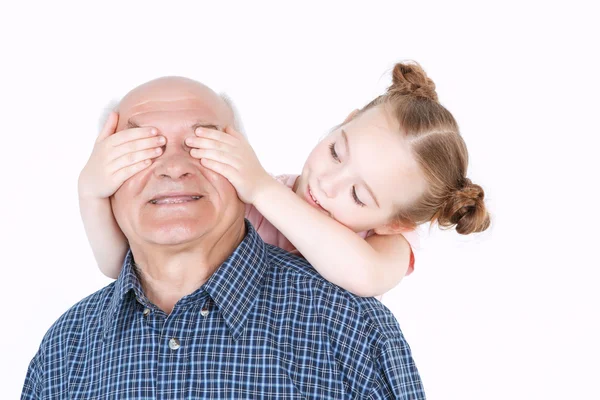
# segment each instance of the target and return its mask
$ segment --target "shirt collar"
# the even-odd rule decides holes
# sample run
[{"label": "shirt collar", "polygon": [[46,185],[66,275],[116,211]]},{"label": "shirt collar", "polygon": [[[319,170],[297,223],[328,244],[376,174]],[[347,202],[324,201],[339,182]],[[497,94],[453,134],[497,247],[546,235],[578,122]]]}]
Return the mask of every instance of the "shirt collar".
[{"label": "shirt collar", "polygon": [[244,330],[248,315],[252,311],[262,287],[265,275],[268,267],[266,246],[250,222],[245,220],[247,234],[240,244],[223,264],[216,271],[203,286],[218,307],[234,339],[237,340]]},{"label": "shirt collar", "polygon": [[145,298],[142,289],[141,284],[138,279],[133,266],[133,255],[130,248],[129,249],[124,260],[119,276],[114,283],[114,288],[113,293],[110,299],[107,311],[102,318],[103,331],[105,338],[117,317],[117,314],[127,295],[132,289],[139,298]]},{"label": "shirt collar", "polygon": [[[268,266],[266,246],[250,222],[245,219],[246,235],[240,244],[199,290],[204,289],[212,298],[222,315],[234,340],[238,339],[244,329],[247,317],[255,303],[262,286],[266,270]],[[133,253],[128,249],[119,277],[115,282],[114,291],[109,303],[108,309],[102,320],[104,335],[106,336],[113,325],[119,310],[129,292],[133,290],[139,301],[146,305],[150,303],[145,296],[133,266]]]}]

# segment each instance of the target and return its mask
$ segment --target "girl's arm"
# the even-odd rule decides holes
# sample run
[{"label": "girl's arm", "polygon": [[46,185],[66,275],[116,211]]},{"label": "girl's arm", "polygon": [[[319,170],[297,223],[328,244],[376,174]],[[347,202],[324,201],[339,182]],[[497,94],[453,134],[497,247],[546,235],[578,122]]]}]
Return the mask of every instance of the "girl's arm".
[{"label": "girl's arm", "polygon": [[285,236],[325,279],[359,296],[374,296],[383,294],[398,284],[407,272],[410,259],[410,246],[402,234],[388,235],[374,235],[364,239],[348,228],[310,206],[285,186],[274,181],[262,189],[253,204],[261,214]]},{"label": "girl's arm", "polygon": [[118,121],[118,114],[111,112],[95,143],[91,156],[79,175],[78,188],[80,211],[87,237],[93,251],[94,256],[102,273],[109,277],[117,279],[128,248],[128,243],[114,217],[109,199],[127,179],[151,165],[153,158],[157,157],[162,153],[155,150],[166,143],[166,138],[157,135],[158,131],[152,127],[142,127],[127,129],[116,132]]},{"label": "girl's arm", "polygon": [[80,211],[86,234],[98,266],[102,273],[108,277],[115,279],[118,277],[128,248],[127,240],[118,225],[114,217],[109,199],[105,198],[88,198],[79,196]]},{"label": "girl's arm", "polygon": [[201,160],[202,165],[226,177],[236,189],[239,197],[243,202],[254,205],[260,213],[285,236],[324,278],[360,296],[371,296],[383,294],[397,284],[406,273],[410,259],[410,247],[403,235],[375,235],[364,240],[350,229],[316,210],[286,187],[275,180],[262,168],[253,150],[243,135],[228,127],[224,132],[208,129],[199,129],[195,132],[198,137],[188,138],[185,143],[192,148],[191,155]]}]

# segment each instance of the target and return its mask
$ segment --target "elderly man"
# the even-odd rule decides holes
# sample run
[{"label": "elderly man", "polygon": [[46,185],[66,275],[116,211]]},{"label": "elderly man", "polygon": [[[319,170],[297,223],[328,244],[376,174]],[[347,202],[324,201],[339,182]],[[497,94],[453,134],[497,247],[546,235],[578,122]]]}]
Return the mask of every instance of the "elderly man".
[{"label": "elderly man", "polygon": [[[73,306],[50,328],[30,365],[23,389],[22,399],[101,399],[300,398],[328,399],[345,398],[376,399],[383,398],[420,399],[425,397],[409,348],[393,315],[376,299],[356,297],[323,279],[305,260],[263,242],[244,216],[244,205],[227,179],[203,167],[190,153],[184,142],[196,126],[224,127],[233,123],[233,112],[226,102],[207,87],[192,80],[170,77],[149,82],[129,92],[119,105],[119,131],[130,126],[154,126],[168,139],[165,151],[151,166],[126,181],[112,197],[114,215],[130,246],[119,279]],[[150,200],[177,195],[182,201],[172,205]]]}]

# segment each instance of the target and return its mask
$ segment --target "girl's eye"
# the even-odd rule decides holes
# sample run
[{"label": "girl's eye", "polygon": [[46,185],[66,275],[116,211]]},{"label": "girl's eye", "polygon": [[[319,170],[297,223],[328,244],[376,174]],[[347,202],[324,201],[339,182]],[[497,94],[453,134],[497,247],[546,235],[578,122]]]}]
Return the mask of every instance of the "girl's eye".
[{"label": "girl's eye", "polygon": [[329,145],[330,152],[334,160],[335,160],[338,162],[340,162],[340,160],[337,153],[335,149],[335,142]]},{"label": "girl's eye", "polygon": [[366,206],[365,205],[364,203],[359,200],[356,194],[356,191],[354,186],[352,186],[351,193],[354,200],[356,204],[362,207]]},{"label": "girl's eye", "polygon": [[[363,208],[365,205],[364,203],[360,201],[356,194],[355,188],[353,185],[351,189],[351,194],[355,203]],[[337,153],[335,149],[335,142],[329,145],[330,152],[333,159],[337,161],[337,162],[341,162]]]}]

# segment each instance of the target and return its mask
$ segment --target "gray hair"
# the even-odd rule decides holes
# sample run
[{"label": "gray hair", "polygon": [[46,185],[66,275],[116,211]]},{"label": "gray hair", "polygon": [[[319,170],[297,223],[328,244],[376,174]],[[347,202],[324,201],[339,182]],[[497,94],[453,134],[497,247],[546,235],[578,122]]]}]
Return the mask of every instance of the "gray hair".
[{"label": "gray hair", "polygon": [[[240,133],[245,137],[247,137],[245,133],[239,112],[237,108],[230,97],[226,93],[222,92],[219,96],[231,110],[233,115],[233,125],[234,129]],[[114,100],[109,101],[102,111],[99,122],[99,130],[101,130],[105,123],[111,111],[117,111],[119,106],[120,100],[112,99]]]},{"label": "gray hair", "polygon": [[240,133],[247,138],[246,134],[244,130],[243,126],[239,112],[237,108],[230,97],[226,93],[222,92],[218,94],[228,106],[231,110],[233,115],[233,126],[236,131]]}]

